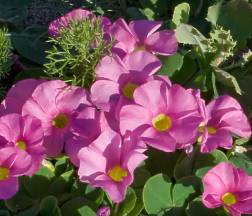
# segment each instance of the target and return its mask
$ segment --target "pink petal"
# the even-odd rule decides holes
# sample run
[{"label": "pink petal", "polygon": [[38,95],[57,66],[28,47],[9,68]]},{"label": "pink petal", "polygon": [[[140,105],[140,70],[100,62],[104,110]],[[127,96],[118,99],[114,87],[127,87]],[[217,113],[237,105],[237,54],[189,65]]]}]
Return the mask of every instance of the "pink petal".
[{"label": "pink petal", "polygon": [[86,147],[90,144],[90,140],[85,139],[77,137],[78,138],[71,138],[67,140],[65,146],[65,150],[66,154],[70,157],[71,162],[76,166],[78,167],[80,162],[79,161],[78,154],[80,150],[84,147]]},{"label": "pink petal", "polygon": [[88,140],[93,140],[97,138],[101,131],[101,124],[105,124],[104,119],[102,119],[102,112],[98,110],[94,107],[86,107],[80,111],[76,117],[72,120],[71,125],[72,123],[72,128],[75,134],[84,138]]},{"label": "pink petal", "polygon": [[227,149],[233,148],[232,147],[232,142],[233,144],[231,133],[225,130],[218,130],[216,134],[212,135],[208,135],[207,138],[203,139],[201,145],[201,152],[207,153],[210,152],[214,151],[216,148],[221,147]]},{"label": "pink petal", "polygon": [[237,110],[233,111],[229,111],[224,114],[221,121],[221,128],[231,131],[232,133],[245,138],[249,138],[251,135],[251,127],[247,117],[246,116],[241,110]]},{"label": "pink petal", "polygon": [[22,137],[26,139],[29,143],[34,145],[42,144],[44,135],[41,123],[42,122],[38,119],[34,118],[30,116],[26,116],[22,118]]},{"label": "pink petal", "polygon": [[14,142],[14,143],[19,139],[22,134],[21,129],[21,116],[18,114],[8,114],[6,115],[1,117],[0,120],[0,124],[3,130],[1,132],[0,130],[0,135],[4,136],[9,142]]},{"label": "pink petal", "polygon": [[182,116],[184,117],[188,115],[198,114],[200,116],[198,112],[198,104],[195,98],[195,97],[182,87],[176,84],[172,86],[168,92],[167,97],[168,104],[168,108],[167,112],[171,114],[174,113],[178,114],[181,118]]},{"label": "pink petal", "polygon": [[[31,156],[24,151],[17,148],[15,148],[16,154],[15,152],[15,157],[12,158],[12,162],[10,166],[9,165],[10,172],[10,176],[15,177],[17,177],[26,174],[26,173],[30,168],[32,164],[32,160]],[[9,147],[7,151],[12,152],[15,151],[10,148]],[[4,151],[5,149],[4,148],[3,150],[4,154],[9,154]]]},{"label": "pink petal", "polygon": [[86,105],[90,106],[91,104],[88,99],[88,93],[85,89],[78,87],[72,86],[70,87],[71,86],[67,87],[57,95],[56,100],[56,105],[57,109],[65,113],[71,113],[75,110],[81,105]]},{"label": "pink petal", "polygon": [[29,115],[39,119],[43,122],[46,122],[50,120],[50,114],[45,112],[41,107],[39,104],[37,104],[35,100],[31,98],[25,102],[25,103],[22,109],[22,115]]},{"label": "pink petal", "polygon": [[127,69],[131,71],[135,71],[143,73],[147,75],[151,75],[155,73],[160,69],[162,65],[159,59],[153,55],[145,51],[136,51],[132,53],[127,55],[124,59],[124,62]]},{"label": "pink petal", "polygon": [[211,113],[214,114],[216,110],[226,110],[224,109],[231,110],[242,110],[242,109],[240,105],[237,100],[227,95],[223,95],[211,101],[207,106],[207,111],[211,116]]},{"label": "pink petal", "polygon": [[46,153],[48,157],[56,157],[60,155],[63,150],[64,146],[64,142],[65,138],[64,139],[64,134],[59,132],[57,133],[54,129],[54,132],[52,134],[45,137],[44,138],[44,142],[43,144],[46,149]]},{"label": "pink petal", "polygon": [[19,186],[18,179],[15,177],[11,177],[5,180],[0,181],[0,199],[9,199],[13,197],[18,191],[19,190]]},{"label": "pink petal", "polygon": [[146,108],[136,105],[127,105],[123,107],[122,108],[120,114],[120,130],[122,134],[124,134],[128,131],[132,131],[136,129],[141,126],[148,126],[151,122],[151,113]]},{"label": "pink petal", "polygon": [[162,113],[165,113],[167,109],[167,102],[166,100],[168,92],[168,89],[165,83],[160,81],[150,81],[140,86],[135,90],[134,95],[134,101],[138,104],[150,110],[155,115]]},{"label": "pink petal", "polygon": [[147,38],[145,42],[147,50],[154,52],[161,55],[167,55],[167,56],[175,54],[178,48],[178,44],[174,32],[169,30],[165,30],[167,31],[163,31],[157,32],[151,35]]},{"label": "pink petal", "polygon": [[172,120],[172,126],[170,130],[169,129],[169,133],[177,143],[184,144],[192,143],[196,142],[196,141],[198,137],[198,127],[202,120],[203,119],[199,116],[192,113],[191,115],[185,118],[180,118]]},{"label": "pink petal", "polygon": [[116,82],[117,82],[121,75],[129,73],[126,68],[124,64],[120,59],[120,58],[115,55],[116,56],[105,56],[105,57],[101,59],[100,63],[97,65],[96,70],[96,76],[99,80],[101,78],[115,81]]},{"label": "pink petal", "polygon": [[223,203],[220,200],[220,196],[216,194],[203,194],[202,201],[204,205],[208,208],[216,208],[222,206]]},{"label": "pink petal", "polygon": [[78,156],[80,162],[79,163],[79,167],[78,174],[80,178],[80,180],[84,181],[90,178],[88,177],[91,176],[97,173],[105,173],[106,171],[106,158],[98,151],[96,151],[92,148],[88,147],[84,147],[79,151]]},{"label": "pink petal", "polygon": [[137,43],[137,38],[135,38],[135,36],[132,32],[130,28],[128,26],[124,19],[120,18],[119,19],[115,21],[111,27],[110,32],[113,38],[114,37],[117,41],[121,42],[126,45],[128,53],[132,52],[134,49],[136,41]]},{"label": "pink petal", "polygon": [[135,21],[131,21],[129,24],[129,28],[130,28],[132,33],[133,33],[140,43],[144,43],[144,42],[146,39],[147,38],[160,28],[162,24],[162,22],[158,21],[140,20],[137,20]]},{"label": "pink petal", "polygon": [[144,131],[144,132],[141,136],[142,139],[146,144],[162,151],[169,152],[174,152],[176,149],[176,141],[167,133],[163,132],[159,132],[154,129],[155,128],[149,127],[148,129]]},{"label": "pink petal", "polygon": [[111,180],[107,180],[109,181],[104,181],[100,183],[102,188],[107,192],[109,196],[113,201],[113,202],[118,203],[122,202],[124,200],[126,193],[127,187],[121,183],[116,183]]},{"label": "pink petal", "polygon": [[32,97],[36,102],[36,103],[40,105],[43,111],[47,113],[51,113],[54,109],[55,110],[56,103],[55,99],[58,94],[64,89],[67,87],[67,84],[64,82],[60,80],[50,80],[52,81],[48,81],[41,84],[36,88],[32,95]]},{"label": "pink petal", "polygon": [[113,81],[105,80],[98,80],[92,85],[91,90],[91,97],[92,101],[98,108],[103,110],[104,111],[109,112],[112,107],[115,106],[116,103],[119,97],[120,92],[119,88],[119,84]]}]

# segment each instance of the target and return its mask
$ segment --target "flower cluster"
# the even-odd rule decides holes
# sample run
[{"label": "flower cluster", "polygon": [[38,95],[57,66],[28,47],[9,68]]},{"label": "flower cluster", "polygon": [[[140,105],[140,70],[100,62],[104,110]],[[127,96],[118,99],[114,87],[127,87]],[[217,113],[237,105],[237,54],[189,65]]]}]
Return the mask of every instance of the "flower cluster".
[{"label": "flower cluster", "polygon": [[[0,184],[7,187],[0,187],[0,198],[10,198],[17,190],[17,177],[21,175],[31,175],[37,171],[45,155],[49,157],[59,156],[63,152],[67,153],[74,165],[78,167],[78,174],[81,181],[88,183],[95,187],[102,187],[114,202],[120,202],[124,199],[127,187],[134,181],[134,171],[147,157],[144,153],[149,146],[167,152],[173,152],[180,148],[191,152],[197,141],[201,146],[201,153],[208,153],[219,147],[228,149],[232,148],[232,138],[234,134],[238,136],[248,138],[251,134],[250,124],[241,107],[235,99],[225,95],[215,99],[206,105],[198,90],[188,89],[173,83],[167,78],[156,74],[162,65],[157,55],[170,55],[175,54],[178,47],[174,32],[169,30],[158,31],[163,23],[159,22],[142,20],[138,21],[131,21],[128,25],[123,19],[119,19],[112,24],[106,25],[106,31],[115,41],[111,56],[104,56],[96,68],[96,80],[88,90],[75,86],[71,86],[60,80],[36,80],[32,79],[20,81],[11,88],[1,105],[0,132]],[[220,189],[229,179],[221,180],[215,172],[219,173],[218,169],[232,169],[229,165],[221,164],[206,175],[204,179],[206,191],[203,196],[204,203],[209,207],[225,205],[228,210],[235,212],[243,207],[229,207],[243,200],[243,194],[236,195],[236,188],[250,180],[241,170],[235,171],[234,178],[242,177],[238,183],[220,190],[217,185],[211,185],[212,178],[216,178],[220,184]],[[49,30],[55,38],[60,32],[60,28],[67,27],[71,19],[80,20],[93,15],[85,10],[78,10],[70,13],[51,24]],[[249,187],[243,191],[250,191]]]}]

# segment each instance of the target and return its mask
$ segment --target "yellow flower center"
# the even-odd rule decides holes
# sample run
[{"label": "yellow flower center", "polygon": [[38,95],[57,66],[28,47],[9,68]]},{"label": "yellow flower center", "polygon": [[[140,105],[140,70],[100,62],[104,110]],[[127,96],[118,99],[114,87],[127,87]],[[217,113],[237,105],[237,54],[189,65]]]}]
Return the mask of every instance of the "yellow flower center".
[{"label": "yellow flower center", "polygon": [[113,167],[113,168],[109,170],[108,174],[113,181],[117,182],[121,182],[123,179],[123,178],[128,176],[128,171],[123,169],[121,166],[117,166]]},{"label": "yellow flower center", "polygon": [[203,125],[201,124],[198,129],[199,132],[202,133],[203,133],[205,128],[207,128],[208,133],[210,134],[214,134],[218,131],[217,130],[215,127]]},{"label": "yellow flower center", "polygon": [[138,86],[138,85],[134,83],[128,82],[123,88],[122,93],[123,91],[123,95],[129,99],[133,99],[133,95],[135,90]]},{"label": "yellow flower center", "polygon": [[69,121],[68,117],[64,114],[62,113],[58,115],[52,120],[52,125],[57,128],[62,129],[66,127]]},{"label": "yellow flower center", "polygon": [[24,150],[25,152],[26,148],[26,143],[24,141],[20,140],[21,141],[16,142],[16,146],[22,150]]},{"label": "yellow flower center", "polygon": [[225,193],[221,198],[225,205],[226,204],[228,206],[230,206],[238,202],[237,201],[237,200],[235,195],[231,193]]},{"label": "yellow flower center", "polygon": [[170,129],[172,126],[172,121],[170,117],[164,114],[160,114],[158,115],[152,119],[152,124],[155,129],[160,132],[166,131]]},{"label": "yellow flower center", "polygon": [[142,51],[146,50],[146,49],[145,45],[140,45],[136,47],[135,47],[134,51]]},{"label": "yellow flower center", "polygon": [[9,175],[9,169],[8,169],[4,167],[0,167],[0,181],[3,180],[7,179]]}]

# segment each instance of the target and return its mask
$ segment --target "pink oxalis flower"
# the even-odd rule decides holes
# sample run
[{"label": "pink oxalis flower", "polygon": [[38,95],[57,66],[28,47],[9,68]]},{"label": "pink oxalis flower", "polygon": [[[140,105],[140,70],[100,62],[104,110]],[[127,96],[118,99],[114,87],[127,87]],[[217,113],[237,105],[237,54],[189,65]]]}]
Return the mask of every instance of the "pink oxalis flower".
[{"label": "pink oxalis flower", "polygon": [[71,135],[73,123],[73,119],[76,117],[79,108],[80,110],[86,106],[91,106],[89,101],[87,92],[82,88],[74,86],[68,86],[65,82],[58,80],[44,82],[38,86],[34,91],[29,99],[27,100],[22,109],[22,114],[32,116],[41,120],[44,133],[44,145],[46,149],[46,154],[51,157],[57,156],[62,152],[66,139]]},{"label": "pink oxalis flower", "polygon": [[32,175],[36,173],[39,169],[41,165],[43,159],[45,155],[45,149],[43,146],[43,140],[44,136],[43,131],[40,120],[37,119],[30,116],[26,116],[22,117],[20,114],[16,114],[8,114],[4,116],[0,117],[0,145],[5,147],[9,146],[12,147],[16,147],[25,152],[31,159],[31,165],[29,170],[27,170],[26,175]]},{"label": "pink oxalis flower", "polygon": [[91,90],[91,97],[94,104],[99,108],[107,112],[111,111],[111,109],[116,107],[119,105],[119,110],[122,105],[133,103],[133,94],[135,89],[140,85],[144,83],[155,73],[160,69],[161,63],[158,58],[152,55],[147,52],[134,52],[134,53],[127,55],[123,62],[118,56],[111,57],[107,56],[103,58],[96,68],[96,75],[97,81],[92,85]]},{"label": "pink oxalis flower", "polygon": [[18,177],[24,175],[29,169],[31,165],[31,157],[23,151],[17,148],[9,147],[5,147],[7,148],[1,148],[0,151],[0,199],[8,199],[14,196],[17,192],[19,188]]},{"label": "pink oxalis flower", "polygon": [[121,202],[125,197],[126,190],[129,185],[132,184],[134,176],[133,174],[135,169],[146,157],[143,153],[146,150],[144,144],[139,144],[137,137],[131,137],[130,139],[124,140],[122,138],[119,134],[111,130],[106,130],[91,144],[87,147],[82,148],[79,152],[78,156],[80,161],[80,166],[78,172],[81,181],[91,184],[94,187],[100,187],[104,189],[109,195],[111,199],[115,202]]},{"label": "pink oxalis flower", "polygon": [[[200,124],[199,130],[202,134],[201,143],[201,152],[210,152],[214,150],[219,147],[228,149],[232,148],[232,134],[234,134],[241,137],[248,138],[251,136],[251,128],[249,122],[240,105],[235,99],[227,95],[223,95],[211,101],[206,107],[202,109],[202,114],[205,120]],[[201,100],[202,107],[204,107],[203,103]]]},{"label": "pink oxalis flower", "polygon": [[205,206],[209,208],[215,208],[223,206],[228,212],[234,216],[239,216],[242,214],[252,214],[252,177],[247,175],[247,174],[243,169],[233,167],[232,165],[228,163],[222,162],[207,172],[207,173],[203,178],[204,191],[203,195],[202,200]]},{"label": "pink oxalis flower", "polygon": [[[61,29],[69,26],[69,24],[73,21],[81,21],[85,19],[91,19],[95,18],[95,15],[91,12],[87,10],[82,9],[78,8],[80,9],[76,9],[53,21],[49,24],[49,28],[48,31],[50,36],[55,38],[59,36]],[[106,17],[101,17],[101,23],[105,32],[107,32],[108,31],[111,24],[110,20]]]},{"label": "pink oxalis flower", "polygon": [[171,152],[175,151],[177,147],[181,148],[189,143],[193,143],[196,141],[198,133],[198,127],[203,118],[199,114],[197,101],[194,96],[179,85],[175,85],[168,87],[166,82],[160,81],[149,81],[136,89],[133,96],[133,97],[136,104],[123,106],[120,113],[120,129],[122,134],[124,134],[128,131],[137,133],[141,138],[144,141],[149,145],[162,151]]},{"label": "pink oxalis flower", "polygon": [[164,30],[158,31],[162,24],[162,22],[155,21],[143,20],[131,21],[128,26],[124,19],[121,18],[115,21],[111,27],[110,32],[113,38],[115,38],[116,42],[112,51],[117,54],[122,58],[127,54],[131,53],[137,50],[145,50],[152,53],[157,54],[169,56],[175,54],[178,48],[178,44],[176,39],[175,34],[172,30]]}]

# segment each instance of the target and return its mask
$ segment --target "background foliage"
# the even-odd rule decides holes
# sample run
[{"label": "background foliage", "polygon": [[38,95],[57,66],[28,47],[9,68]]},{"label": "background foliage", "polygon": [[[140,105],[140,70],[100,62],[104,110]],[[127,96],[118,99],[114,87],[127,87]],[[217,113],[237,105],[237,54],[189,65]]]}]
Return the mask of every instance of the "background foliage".
[{"label": "background foliage", "polygon": [[[55,72],[55,67],[48,60],[59,51],[48,42],[47,26],[50,21],[74,8],[81,7],[89,9],[98,14],[107,16],[113,20],[121,16],[128,20],[137,19],[164,20],[163,28],[173,28],[181,47],[175,56],[162,58],[163,66],[159,73],[169,76],[171,80],[184,86],[198,88],[202,90],[205,99],[209,100],[221,94],[229,94],[237,98],[243,106],[248,116],[252,120],[252,27],[252,2],[248,0],[232,0],[228,1],[220,0],[210,1],[194,0],[96,0],[78,1],[40,0],[0,0],[0,75],[1,91],[3,96],[5,91],[14,83],[19,80],[32,77],[47,77],[53,75],[61,76],[65,69]],[[251,140],[236,139],[233,149],[226,152],[217,150],[210,154],[200,154],[196,147],[190,158],[180,151],[171,154],[163,153],[153,149],[148,150],[149,160],[135,171],[135,180],[132,186],[128,191],[125,201],[118,206],[117,215],[122,216],[152,215],[165,216],[226,215],[225,211],[219,209],[214,211],[203,207],[199,197],[202,193],[201,177],[214,165],[222,161],[230,161],[235,165],[243,168],[252,176],[252,155]],[[0,201],[0,215],[33,216],[39,215],[44,216],[95,216],[98,208],[105,205],[112,206],[111,201],[102,190],[93,188],[78,181],[76,172],[65,155],[56,159],[46,160],[38,173],[32,177],[24,177],[20,179],[21,189],[15,197],[6,201]],[[86,61],[90,56],[80,50],[75,57],[81,57],[80,62]],[[75,62],[67,66],[73,66],[69,76],[74,77],[74,67],[80,66]],[[72,38],[76,44],[80,42],[80,38]],[[80,77],[76,77],[75,84],[86,85],[78,83]],[[65,59],[72,57],[64,56]]]}]

